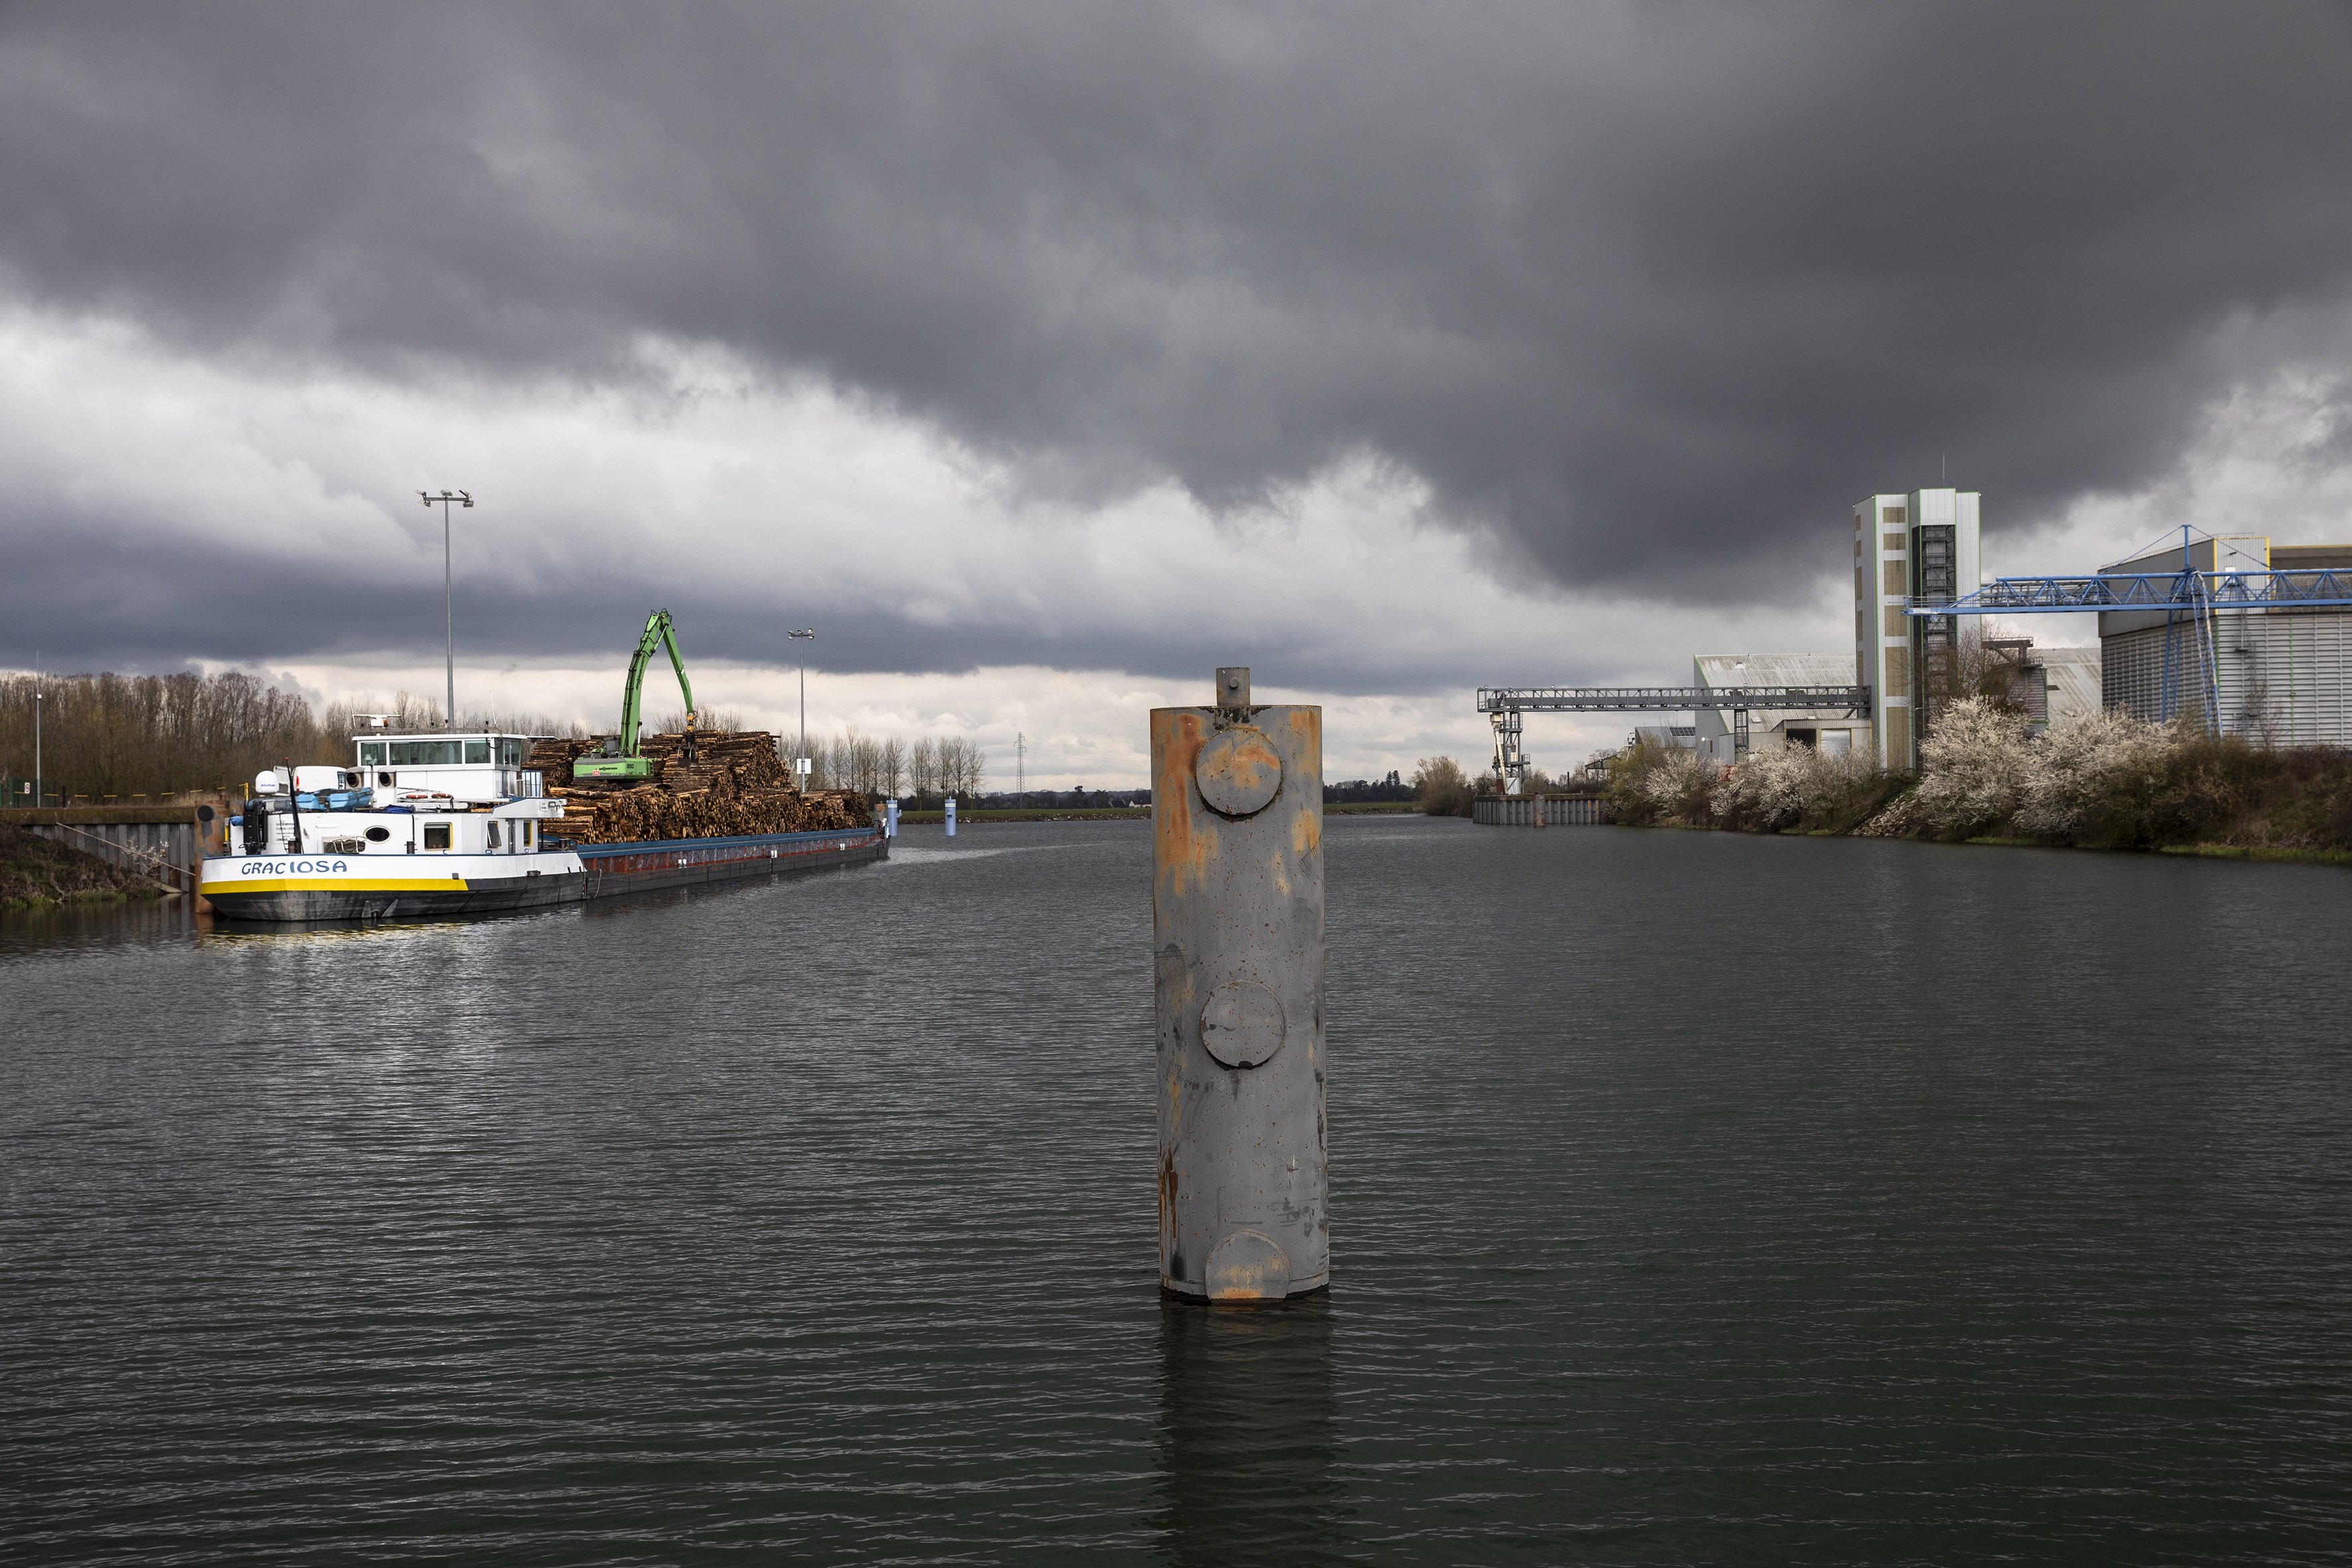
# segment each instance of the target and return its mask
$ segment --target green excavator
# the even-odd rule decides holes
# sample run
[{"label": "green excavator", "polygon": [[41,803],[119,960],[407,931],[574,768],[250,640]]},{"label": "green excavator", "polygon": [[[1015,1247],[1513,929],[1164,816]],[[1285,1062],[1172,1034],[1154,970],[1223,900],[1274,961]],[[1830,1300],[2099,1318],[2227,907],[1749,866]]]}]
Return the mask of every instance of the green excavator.
[{"label": "green excavator", "polygon": [[647,664],[656,649],[666,647],[679,681],[687,710],[684,749],[688,763],[694,758],[696,715],[694,700],[678,648],[672,617],[666,608],[650,616],[629,665],[625,689],[622,721],[618,736],[607,741],[604,751],[577,757],[572,769],[574,778],[644,780],[655,777],[659,770],[656,760],[643,755],[639,749],[642,689]]}]

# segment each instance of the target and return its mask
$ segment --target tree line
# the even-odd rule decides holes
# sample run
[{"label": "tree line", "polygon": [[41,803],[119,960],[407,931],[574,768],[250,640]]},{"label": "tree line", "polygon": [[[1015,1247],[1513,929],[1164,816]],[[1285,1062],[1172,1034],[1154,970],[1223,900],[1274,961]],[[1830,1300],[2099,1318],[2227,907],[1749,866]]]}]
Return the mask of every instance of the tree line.
[{"label": "tree line", "polygon": [[[812,763],[809,788],[847,790],[875,797],[890,796],[913,800],[937,800],[952,795],[969,802],[979,797],[987,773],[985,751],[978,742],[962,737],[923,737],[909,742],[897,737],[877,738],[850,728],[830,740],[812,736],[807,754]],[[779,743],[788,753],[794,741],[786,736]]]},{"label": "tree line", "polygon": [[[360,710],[343,701],[315,710],[308,700],[241,671],[127,676],[111,672],[56,677],[0,676],[0,767],[9,805],[30,805],[36,759],[36,695],[38,690],[38,756],[44,798],[94,802],[247,789],[260,771],[284,763],[350,764]],[[460,729],[577,736],[581,726],[536,715],[477,712],[461,715]],[[400,693],[388,717],[394,730],[426,731],[442,727],[441,706]]]},{"label": "tree line", "polygon": [[[287,758],[300,763],[326,761],[328,740],[308,701],[246,674],[231,673],[131,676],[110,673],[38,679],[39,759],[45,794],[94,799],[237,788],[262,768]],[[36,761],[36,677],[0,677],[0,765],[7,773],[11,804],[32,804],[31,782]]]},{"label": "tree line", "polygon": [[[262,770],[286,763],[351,764],[352,738],[370,711],[341,700],[315,710],[309,701],[242,671],[212,674],[0,676],[0,780],[10,805],[33,805],[37,689],[41,784],[47,802],[166,797],[188,793],[244,791]],[[974,801],[987,776],[986,753],[978,742],[962,737],[877,738],[852,730],[810,742],[811,787],[930,801],[950,795]],[[462,712],[457,729],[577,739],[588,733],[579,722],[533,713]],[[444,719],[439,702],[398,693],[382,716],[394,732],[439,731]],[[719,710],[704,716],[698,726],[707,732],[741,730],[740,715]],[[683,728],[681,710],[648,726],[655,732]]]}]

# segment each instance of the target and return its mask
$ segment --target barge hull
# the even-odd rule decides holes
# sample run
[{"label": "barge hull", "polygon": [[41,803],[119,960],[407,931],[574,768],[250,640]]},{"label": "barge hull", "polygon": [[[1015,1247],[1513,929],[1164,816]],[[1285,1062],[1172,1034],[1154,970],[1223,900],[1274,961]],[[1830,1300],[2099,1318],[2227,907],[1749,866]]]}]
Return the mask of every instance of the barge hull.
[{"label": "barge hull", "polygon": [[584,873],[572,872],[461,883],[448,889],[411,888],[385,889],[308,887],[207,893],[217,914],[232,919],[282,922],[412,920],[504,912],[581,901],[584,897]]},{"label": "barge hull", "polygon": [[580,846],[574,850],[583,864],[587,898],[593,900],[761,875],[828,869],[886,859],[888,842],[879,828],[876,827],[774,835]]},{"label": "barge hull", "polygon": [[[410,920],[506,912],[766,875],[831,869],[887,858],[887,840],[878,828],[581,846],[558,852],[520,856],[409,857],[231,857],[207,861],[200,889],[223,918],[270,922]],[[548,862],[543,871],[518,868],[533,859]]]}]

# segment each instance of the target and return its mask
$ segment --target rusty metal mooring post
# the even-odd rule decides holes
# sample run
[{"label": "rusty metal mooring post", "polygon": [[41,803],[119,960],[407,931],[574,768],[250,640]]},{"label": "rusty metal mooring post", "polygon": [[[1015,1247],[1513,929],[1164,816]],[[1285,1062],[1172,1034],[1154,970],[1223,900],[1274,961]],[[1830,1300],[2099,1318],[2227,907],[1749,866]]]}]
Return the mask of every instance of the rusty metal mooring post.
[{"label": "rusty metal mooring post", "polygon": [[1153,710],[1151,716],[1156,1032],[1160,1147],[1159,1205],[1162,1289],[1207,1300],[1272,1300],[1324,1288],[1328,1278],[1323,986],[1325,967],[1320,708],[1252,706],[1247,668],[1219,668],[1213,707]]}]

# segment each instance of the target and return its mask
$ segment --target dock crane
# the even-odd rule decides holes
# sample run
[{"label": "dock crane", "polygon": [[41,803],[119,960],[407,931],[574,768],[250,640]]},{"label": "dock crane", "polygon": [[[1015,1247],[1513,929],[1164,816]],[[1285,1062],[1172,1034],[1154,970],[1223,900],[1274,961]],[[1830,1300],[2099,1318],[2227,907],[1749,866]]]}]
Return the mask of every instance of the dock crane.
[{"label": "dock crane", "polygon": [[680,685],[687,709],[684,749],[688,762],[694,760],[696,715],[694,699],[678,648],[672,616],[665,607],[650,616],[630,662],[625,686],[622,721],[618,736],[607,742],[603,752],[576,758],[572,769],[574,778],[643,780],[652,778],[657,770],[654,760],[640,753],[642,688],[648,662],[657,649],[666,647]]}]

